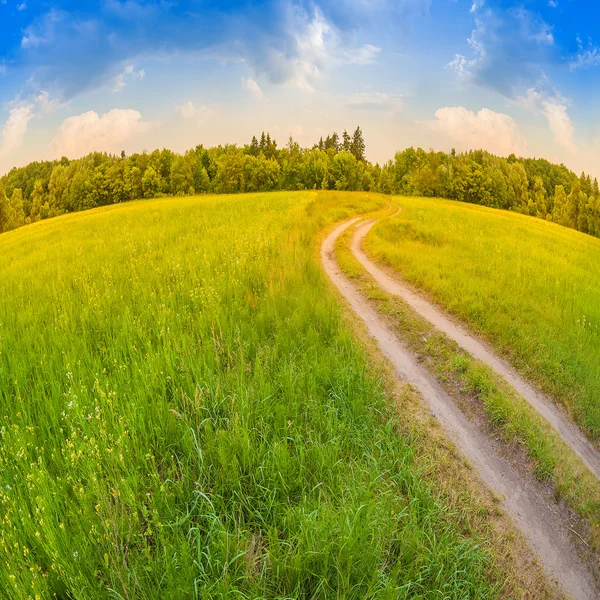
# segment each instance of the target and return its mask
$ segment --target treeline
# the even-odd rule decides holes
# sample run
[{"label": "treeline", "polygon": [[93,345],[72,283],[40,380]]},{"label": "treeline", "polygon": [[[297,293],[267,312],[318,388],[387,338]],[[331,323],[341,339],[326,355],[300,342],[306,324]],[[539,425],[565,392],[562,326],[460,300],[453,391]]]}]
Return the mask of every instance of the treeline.
[{"label": "treeline", "polygon": [[341,138],[335,133],[322,139],[311,148],[301,148],[291,137],[284,148],[279,148],[269,134],[263,134],[243,147],[230,145],[207,148],[200,145],[180,155],[167,149],[121,156],[102,153],[93,153],[81,159],[38,162],[11,171],[0,179],[0,232],[16,228],[24,224],[66,213],[142,198],[153,198],[159,196],[313,189],[374,191],[392,194],[436,196],[515,211],[546,219],[600,237],[600,195],[597,181],[584,174],[579,177],[562,165],[555,165],[541,159],[501,158],[484,151],[442,153],[410,148],[396,154],[395,159],[382,166],[369,163],[365,157],[365,142],[358,126],[353,135],[343,132]]}]

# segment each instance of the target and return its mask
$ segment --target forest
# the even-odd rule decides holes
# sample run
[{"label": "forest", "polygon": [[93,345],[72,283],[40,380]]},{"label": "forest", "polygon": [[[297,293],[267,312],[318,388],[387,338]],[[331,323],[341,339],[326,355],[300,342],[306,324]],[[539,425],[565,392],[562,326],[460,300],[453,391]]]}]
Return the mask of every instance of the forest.
[{"label": "forest", "polygon": [[392,194],[441,197],[518,212],[555,222],[561,225],[600,237],[600,193],[597,180],[584,173],[578,176],[563,165],[556,165],[542,159],[496,156],[482,150],[444,153],[412,147],[398,153],[384,165],[372,164],[365,159],[365,144],[361,128],[357,127],[352,136],[345,130],[341,137],[335,133],[319,140],[312,148],[303,148],[290,137],[282,149],[268,133],[253,137],[250,143],[241,147],[230,145],[205,148],[202,144],[181,154],[165,149],[126,155],[124,151],[119,155],[96,152],[74,161],[65,157],[54,161],[34,162],[22,168],[15,168],[0,179],[0,233],[29,223],[63,214],[136,199],[209,193],[228,193],[318,189],[348,191],[371,191]]}]

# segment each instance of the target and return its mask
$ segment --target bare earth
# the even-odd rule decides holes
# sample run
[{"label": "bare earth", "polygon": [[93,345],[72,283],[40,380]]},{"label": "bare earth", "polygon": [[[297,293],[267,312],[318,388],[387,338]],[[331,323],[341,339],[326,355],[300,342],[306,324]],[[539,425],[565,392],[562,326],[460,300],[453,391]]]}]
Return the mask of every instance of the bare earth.
[{"label": "bare earth", "polygon": [[[419,390],[431,412],[441,424],[447,435],[476,470],[484,483],[498,496],[502,498],[501,505],[526,537],[549,578],[566,594],[578,599],[600,599],[600,589],[591,573],[580,560],[569,530],[559,515],[556,506],[548,502],[539,492],[534,482],[522,476],[510,462],[496,451],[495,444],[476,423],[469,421],[435,379],[398,340],[385,321],[356,289],[340,270],[333,256],[335,241],[343,232],[360,219],[356,218],[338,226],[324,241],[321,248],[321,258],[325,271],[353,310],[365,323],[369,332],[377,341],[382,351],[394,366],[398,377]],[[360,241],[374,223],[368,223],[360,227],[353,242],[353,251],[358,247],[358,258],[375,278],[372,270],[378,273],[377,279],[387,291],[395,294],[398,284],[373,265],[360,249]],[[468,336],[435,310],[443,321],[438,321],[450,331],[460,332],[468,343]],[[433,320],[421,311],[428,307],[407,302],[429,320]],[[462,345],[458,339],[440,327],[442,331]],[[363,259],[372,265],[369,270]],[[414,301],[424,302],[415,296]],[[475,346],[469,344],[468,351]]]}]

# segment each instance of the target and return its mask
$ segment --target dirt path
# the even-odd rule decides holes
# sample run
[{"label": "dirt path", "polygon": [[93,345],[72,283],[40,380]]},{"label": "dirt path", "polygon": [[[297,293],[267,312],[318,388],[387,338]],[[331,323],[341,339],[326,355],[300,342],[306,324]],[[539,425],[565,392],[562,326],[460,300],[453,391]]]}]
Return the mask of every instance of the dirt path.
[{"label": "dirt path", "polygon": [[550,399],[536,390],[528,383],[505,361],[497,356],[479,340],[447,317],[431,304],[397,280],[388,275],[367,257],[361,246],[363,240],[377,221],[372,220],[359,225],[352,240],[351,249],[356,258],[367,271],[386,292],[400,297],[419,314],[456,343],[473,357],[487,365],[508,382],[530,405],[537,410],[581,459],[595,476],[600,480],[600,454],[588,439]]},{"label": "dirt path", "polygon": [[577,550],[571,540],[569,531],[558,515],[556,507],[546,501],[538,492],[534,482],[524,480],[511,464],[495,450],[494,444],[476,424],[469,421],[435,379],[417,361],[411,352],[402,346],[388,325],[359,293],[342,273],[333,257],[335,241],[348,228],[360,219],[356,218],[339,226],[325,239],[321,248],[321,259],[327,274],[354,311],[365,323],[369,332],[377,341],[382,351],[394,366],[398,377],[419,390],[433,415],[438,419],[448,436],[462,453],[476,469],[481,479],[491,490],[504,499],[501,504],[527,538],[540,563],[549,577],[567,594],[579,599],[600,599],[600,590],[591,574],[579,560]]}]

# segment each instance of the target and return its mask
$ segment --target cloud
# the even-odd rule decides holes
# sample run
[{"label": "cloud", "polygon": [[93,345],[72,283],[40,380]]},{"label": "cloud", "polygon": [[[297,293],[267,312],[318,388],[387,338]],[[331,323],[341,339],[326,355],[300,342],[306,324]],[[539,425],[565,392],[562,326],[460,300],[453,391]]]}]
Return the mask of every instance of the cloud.
[{"label": "cloud", "polygon": [[51,100],[47,91],[41,91],[26,98],[18,96],[8,104],[9,110],[9,116],[2,131],[2,143],[0,146],[0,160],[7,159],[10,155],[21,147],[29,126],[30,121],[37,116],[50,112],[59,106],[56,99]]},{"label": "cloud", "polygon": [[5,159],[16,150],[21,147],[25,135],[30,121],[34,116],[34,104],[25,103],[10,109],[8,119],[2,131],[2,144],[0,147],[0,159]]},{"label": "cloud", "polygon": [[205,105],[197,106],[191,101],[187,101],[186,103],[175,107],[175,112],[181,117],[186,120],[195,120],[200,123],[204,122],[205,119],[212,115],[214,111]]},{"label": "cloud", "polygon": [[148,2],[132,0],[105,0],[100,3],[82,3],[72,12],[56,8],[38,16],[23,31],[20,48],[7,57],[15,67],[31,72],[34,84],[66,99],[105,85],[119,89],[127,78],[141,71],[123,72],[146,59],[187,56],[241,62],[248,65],[251,77],[257,81],[264,78],[275,84],[288,84],[311,90],[324,73],[343,64],[365,65],[375,61],[379,48],[372,43],[356,44],[357,34],[368,23],[406,23],[409,15],[427,12],[431,0],[350,0],[342,4],[331,0],[265,0],[255,3],[239,3],[235,8],[226,3],[199,3],[195,0]]},{"label": "cloud", "polygon": [[317,6],[308,11],[299,5],[289,3],[282,11],[280,15],[282,26],[281,34],[278,38],[267,41],[263,48],[253,48],[246,52],[245,62],[249,64],[255,77],[265,77],[273,84],[290,84],[301,89],[311,91],[324,73],[333,68],[346,64],[364,65],[373,62],[380,49],[370,44],[357,47],[349,45],[343,34],[324,14]]},{"label": "cloud", "polygon": [[253,97],[257,100],[261,100],[264,96],[264,94],[262,90],[258,84],[254,79],[242,77],[241,80],[241,84],[242,88],[250,92]]},{"label": "cloud", "polygon": [[145,70],[143,69],[135,70],[135,66],[132,64],[125,64],[121,73],[114,77],[111,86],[114,91],[119,91],[126,87],[128,81],[143,80],[145,76]]},{"label": "cloud", "polygon": [[379,92],[362,92],[339,98],[342,102],[350,108],[361,110],[400,111],[403,106],[403,96],[395,94],[391,94]]},{"label": "cloud", "polygon": [[478,148],[487,150],[493,153],[506,156],[512,153],[523,155],[527,153],[527,140],[521,133],[517,124],[509,115],[495,112],[485,108],[476,113],[463,107],[446,107],[438,109],[435,113],[435,120],[427,121],[422,123],[431,130],[446,137],[453,144],[462,150]]},{"label": "cloud", "polygon": [[557,93],[549,94],[542,90],[530,88],[525,96],[517,98],[517,103],[524,108],[529,108],[542,114],[547,120],[556,142],[571,152],[575,152],[576,148],[574,137],[574,127],[570,118],[567,113],[568,105],[568,101]]},{"label": "cloud", "polygon": [[130,109],[113,109],[100,116],[94,110],[75,116],[67,118],[59,128],[58,132],[51,145],[55,157],[66,156],[73,158],[78,158],[94,151],[117,152],[122,149],[122,144],[133,137],[144,132],[149,128],[150,124],[141,120],[142,116],[138,111]]},{"label": "cloud", "polygon": [[467,41],[472,50],[472,57],[457,54],[447,66],[463,80],[496,90],[507,97],[513,98],[524,90],[530,88],[545,78],[542,65],[550,60],[550,53],[554,46],[554,39],[551,27],[540,18],[522,7],[511,8],[501,12],[495,11],[480,2],[475,2],[471,10],[475,17],[475,27]]},{"label": "cloud", "polygon": [[584,50],[582,40],[578,37],[577,39],[579,51],[569,64],[570,71],[573,71],[579,69],[583,69],[596,66],[600,64],[600,49],[592,44],[591,39],[588,48]]},{"label": "cloud", "polygon": [[[472,56],[456,55],[448,65],[460,79],[498,92],[512,101],[545,117],[556,142],[571,152],[575,151],[574,128],[568,113],[569,103],[552,85],[544,70],[554,59],[555,46],[552,28],[539,17],[522,7],[513,8],[503,11],[493,10],[480,1],[473,4],[472,11],[475,16],[475,27],[468,41],[473,51]],[[580,42],[580,54],[571,65],[572,70],[596,61],[595,48],[583,53]]]}]

